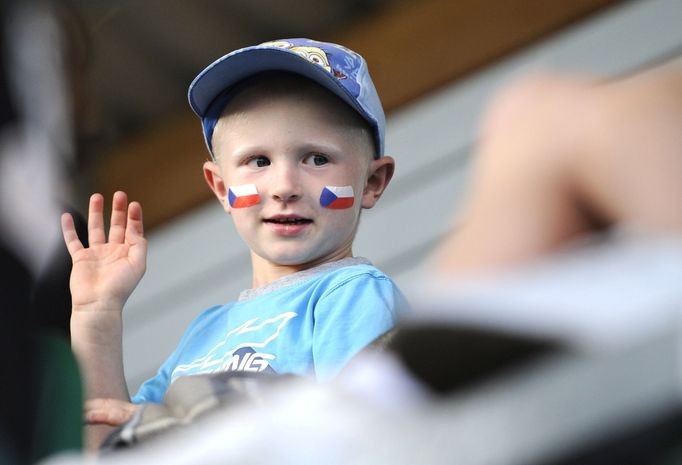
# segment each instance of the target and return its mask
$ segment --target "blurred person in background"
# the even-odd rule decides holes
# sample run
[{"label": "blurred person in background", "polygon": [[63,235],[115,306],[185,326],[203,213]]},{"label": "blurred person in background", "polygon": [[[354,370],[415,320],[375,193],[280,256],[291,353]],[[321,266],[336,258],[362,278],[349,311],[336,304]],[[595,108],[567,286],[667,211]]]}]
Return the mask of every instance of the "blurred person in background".
[{"label": "blurred person in background", "polygon": [[65,208],[74,213],[78,231],[83,232],[83,218],[72,206],[71,188],[66,175],[74,167],[74,115],[82,111],[84,95],[81,84],[85,43],[76,24],[78,19],[65,3],[32,2],[4,2],[0,7],[0,216],[0,265],[2,269],[2,294],[5,310],[1,327],[0,342],[4,368],[0,407],[0,463],[30,463],[53,452],[81,448],[81,386],[76,364],[68,345],[70,302],[68,283],[70,260],[59,233],[59,216]]}]

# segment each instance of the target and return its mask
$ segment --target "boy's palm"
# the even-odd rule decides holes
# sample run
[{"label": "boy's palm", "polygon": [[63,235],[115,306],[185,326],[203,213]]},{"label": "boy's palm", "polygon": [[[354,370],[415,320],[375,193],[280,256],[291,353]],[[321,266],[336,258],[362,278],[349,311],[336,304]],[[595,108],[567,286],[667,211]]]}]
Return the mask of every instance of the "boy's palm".
[{"label": "boy's palm", "polygon": [[120,309],[141,279],[146,269],[146,241],[143,236],[142,213],[140,203],[134,202],[128,206],[125,192],[116,192],[113,200],[111,221],[108,242],[105,238],[103,216],[103,197],[98,194],[93,195],[90,200],[88,223],[89,247],[84,247],[78,237],[71,216],[66,213],[62,219],[62,227],[65,241],[73,262],[70,284],[74,310],[83,310],[93,305],[107,309]]},{"label": "boy's palm", "polygon": [[135,248],[141,245],[132,246],[128,244],[114,244],[109,243],[94,245],[77,251],[72,255],[73,267],[70,284],[74,306],[84,306],[103,299],[124,303],[141,278],[145,268],[144,257],[140,261],[136,256]]}]

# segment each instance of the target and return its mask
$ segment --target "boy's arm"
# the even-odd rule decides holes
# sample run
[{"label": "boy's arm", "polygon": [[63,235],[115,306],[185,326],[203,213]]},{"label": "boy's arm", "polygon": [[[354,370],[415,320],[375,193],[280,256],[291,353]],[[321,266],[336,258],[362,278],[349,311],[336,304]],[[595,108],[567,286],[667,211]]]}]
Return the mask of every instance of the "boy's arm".
[{"label": "boy's arm", "polygon": [[[84,247],[77,236],[71,215],[63,214],[62,221],[64,239],[73,262],[70,284],[72,299],[71,329],[72,347],[80,366],[84,382],[86,399],[109,398],[130,401],[124,377],[122,358],[122,309],[127,299],[144,274],[146,263],[146,241],[143,235],[141,204],[134,202],[128,205],[125,193],[116,192],[113,199],[111,221],[108,240],[105,235],[103,216],[103,196],[95,193],[90,200],[88,220],[89,247]],[[91,428],[87,435],[88,446],[96,447],[108,431],[101,428]]]}]

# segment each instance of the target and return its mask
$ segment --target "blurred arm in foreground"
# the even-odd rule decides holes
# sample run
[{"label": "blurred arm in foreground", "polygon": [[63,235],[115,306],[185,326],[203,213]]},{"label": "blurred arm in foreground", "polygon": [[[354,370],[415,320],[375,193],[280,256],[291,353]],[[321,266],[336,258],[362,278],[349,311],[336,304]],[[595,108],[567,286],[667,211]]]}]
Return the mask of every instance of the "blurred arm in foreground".
[{"label": "blurred arm in foreground", "polygon": [[483,125],[481,141],[477,149],[473,182],[459,227],[438,249],[436,267],[439,271],[462,272],[482,272],[513,267],[556,250],[583,234],[617,225],[638,233],[661,235],[682,234],[682,61],[678,59],[662,66],[616,80],[599,81],[548,75],[527,78],[506,89],[494,102]]}]

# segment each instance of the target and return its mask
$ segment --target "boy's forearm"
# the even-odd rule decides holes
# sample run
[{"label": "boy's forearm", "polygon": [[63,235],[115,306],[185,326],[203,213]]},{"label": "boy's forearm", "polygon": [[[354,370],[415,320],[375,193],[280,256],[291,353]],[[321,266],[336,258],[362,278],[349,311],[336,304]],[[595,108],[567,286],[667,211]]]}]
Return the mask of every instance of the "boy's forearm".
[{"label": "boy's forearm", "polygon": [[[122,319],[120,310],[103,312],[90,308],[73,308],[71,319],[71,334],[72,348],[80,367],[84,385],[85,399],[104,398],[113,398],[129,401],[129,396],[125,382],[122,358]],[[107,425],[86,425],[85,430],[84,445],[86,450],[90,452],[96,452],[102,442],[114,428]]]},{"label": "boy's forearm", "polygon": [[112,398],[124,400],[130,400],[125,381],[122,357],[122,319],[120,311],[105,312],[79,308],[74,308],[71,317],[71,330],[72,348],[80,366],[83,378],[86,398]]}]

